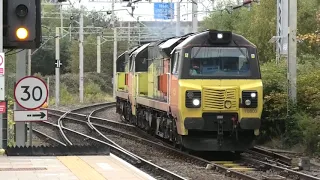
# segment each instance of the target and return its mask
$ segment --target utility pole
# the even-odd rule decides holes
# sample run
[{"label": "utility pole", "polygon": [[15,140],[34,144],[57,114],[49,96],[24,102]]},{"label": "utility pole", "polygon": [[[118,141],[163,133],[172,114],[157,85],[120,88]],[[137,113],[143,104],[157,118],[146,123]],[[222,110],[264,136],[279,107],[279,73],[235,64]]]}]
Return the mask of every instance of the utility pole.
[{"label": "utility pole", "polygon": [[[31,76],[31,66],[32,52],[30,48],[28,51],[28,76]],[[32,135],[32,122],[29,122],[29,145],[31,148],[32,144],[32,138],[33,140]]]},{"label": "utility pole", "polygon": [[80,16],[80,21],[79,38],[79,77],[80,75],[79,82],[80,102],[81,103],[83,103],[83,92],[84,94],[83,83],[84,79],[83,74],[83,66],[84,60],[83,55],[83,12],[81,7]]},{"label": "utility pole", "polygon": [[[18,52],[16,56],[16,82],[17,82],[22,78],[26,76],[26,61],[27,63],[26,54],[27,50],[22,50],[17,49]],[[26,131],[25,122],[15,122],[16,129],[15,134],[16,142],[16,146],[25,146],[26,136]],[[16,101],[15,103],[15,110],[24,110]]]},{"label": "utility pole", "polygon": [[55,44],[55,53],[56,59],[55,76],[55,106],[58,107],[59,105],[60,97],[59,99],[60,93],[60,61],[60,45],[59,38],[60,40],[59,31],[59,27],[56,27]]},{"label": "utility pole", "polygon": [[61,37],[63,37],[63,14],[62,3],[61,1],[60,8],[60,16],[61,30],[60,28],[61,33]]},{"label": "utility pole", "polygon": [[112,4],[111,17],[111,27],[114,28],[115,26],[114,14],[114,10],[115,2],[114,1],[116,0],[112,0]]},{"label": "utility pole", "polygon": [[294,104],[296,103],[297,89],[296,91],[297,71],[297,65],[296,61],[297,49],[297,40],[296,36],[297,26],[297,0],[290,0],[289,3],[289,29],[290,29],[288,38],[289,42],[289,47],[288,66],[288,84],[289,82],[288,93],[289,98]]},{"label": "utility pole", "polygon": [[114,27],[114,45],[113,60],[113,99],[115,99],[116,88],[117,86],[116,87],[117,82],[116,73],[116,68],[117,52],[117,29],[118,28]]},{"label": "utility pole", "polygon": [[170,0],[170,21],[171,25],[173,25],[174,13],[174,6],[172,0]]},{"label": "utility pole", "polygon": [[130,38],[131,40],[130,35],[131,32],[130,29],[131,24],[130,26],[130,21],[128,21],[128,41],[127,48],[129,51],[130,47],[131,43],[130,42]]},{"label": "utility pole", "polygon": [[101,73],[101,38],[99,34],[97,37],[97,73]]},{"label": "utility pole", "polygon": [[32,55],[32,51],[30,48],[28,51],[28,75],[31,76],[31,63]]},{"label": "utility pole", "polygon": [[198,31],[198,26],[197,11],[198,7],[197,2],[198,4],[197,0],[192,0],[192,32],[194,33]]},{"label": "utility pole", "polygon": [[113,79],[112,77],[113,81],[113,99],[115,99],[116,85],[117,81],[116,74],[116,67],[117,51],[117,30],[115,25],[114,14],[114,6],[115,0],[112,0],[112,10],[111,19],[112,27],[114,30],[114,40],[113,38],[114,43],[113,50],[114,48],[113,57]]},{"label": "utility pole", "polygon": [[180,27],[180,3],[178,0],[177,4],[177,8],[176,23],[176,36],[180,36],[180,30],[181,32]]},{"label": "utility pole", "polygon": [[[3,143],[3,139],[4,139],[2,131],[3,131],[4,123],[3,116],[4,115],[0,114],[0,132],[1,130],[0,137],[0,148],[2,148],[7,145],[4,145]],[[5,99],[5,90],[4,90],[5,86],[5,77],[6,76],[2,75],[0,76],[0,80],[3,84],[4,85],[0,85],[0,87],[4,89],[0,89],[0,91],[2,91],[4,92],[0,92],[0,101],[4,101]],[[3,0],[0,0],[0,23],[1,25],[5,24],[3,22]],[[3,50],[3,38],[1,38],[0,41],[0,53],[4,53]],[[0,28],[0,35],[3,35],[3,28]],[[3,94],[3,98],[2,96]]]}]

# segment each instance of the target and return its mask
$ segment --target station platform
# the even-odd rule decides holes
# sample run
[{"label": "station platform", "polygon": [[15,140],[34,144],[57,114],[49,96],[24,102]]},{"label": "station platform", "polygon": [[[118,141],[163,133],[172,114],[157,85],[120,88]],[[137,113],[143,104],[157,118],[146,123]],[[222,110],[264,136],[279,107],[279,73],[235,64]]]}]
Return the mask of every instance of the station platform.
[{"label": "station platform", "polygon": [[0,156],[0,179],[7,180],[106,180],[150,180],[154,178],[138,169],[125,161],[112,154],[105,156]]}]

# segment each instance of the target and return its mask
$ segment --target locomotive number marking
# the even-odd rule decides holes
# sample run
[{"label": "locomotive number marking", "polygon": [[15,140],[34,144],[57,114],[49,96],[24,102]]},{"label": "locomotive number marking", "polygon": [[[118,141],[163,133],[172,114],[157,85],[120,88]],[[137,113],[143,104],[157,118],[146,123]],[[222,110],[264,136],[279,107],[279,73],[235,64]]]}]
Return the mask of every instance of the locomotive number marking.
[{"label": "locomotive number marking", "polygon": [[223,119],[223,115],[219,115],[218,114],[217,119]]}]

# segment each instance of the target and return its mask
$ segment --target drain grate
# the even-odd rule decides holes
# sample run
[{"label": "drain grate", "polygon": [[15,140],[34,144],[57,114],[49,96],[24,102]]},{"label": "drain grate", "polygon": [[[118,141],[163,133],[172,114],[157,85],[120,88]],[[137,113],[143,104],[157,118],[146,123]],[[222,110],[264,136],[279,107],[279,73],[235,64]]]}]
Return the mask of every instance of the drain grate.
[{"label": "drain grate", "polygon": [[47,170],[47,168],[0,168],[0,171],[32,171],[43,170]]}]

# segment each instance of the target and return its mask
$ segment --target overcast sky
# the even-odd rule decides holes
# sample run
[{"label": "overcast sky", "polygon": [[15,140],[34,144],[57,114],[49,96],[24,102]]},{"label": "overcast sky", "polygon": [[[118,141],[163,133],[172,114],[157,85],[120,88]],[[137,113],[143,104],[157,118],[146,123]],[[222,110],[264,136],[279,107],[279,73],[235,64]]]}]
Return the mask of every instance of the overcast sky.
[{"label": "overcast sky", "polygon": [[[140,2],[135,4],[134,17],[140,16],[139,21],[163,21],[159,19],[154,19],[154,3],[149,3],[149,1],[143,0]],[[82,0],[79,4],[79,0],[71,0],[74,4],[75,7],[80,7],[81,4],[89,9],[102,10],[104,11],[111,10],[111,0],[95,0],[96,2],[89,2],[90,0]],[[222,1],[220,0],[199,0],[198,5],[198,11],[203,11],[198,13],[198,20],[200,21],[206,16],[211,13],[205,11],[212,11],[213,5],[213,1]],[[182,0],[180,7],[180,21],[191,21],[192,4],[187,0]],[[121,20],[126,21],[135,21],[135,19],[129,15],[129,13],[125,10],[115,11],[116,16]],[[131,13],[131,8],[126,8],[127,2],[120,2],[120,0],[116,0],[115,6],[115,10],[124,9],[128,9]],[[152,2],[158,2],[169,3],[171,0],[152,0]],[[176,4],[174,4],[174,22],[176,19]],[[177,2],[177,0],[173,0],[173,2]],[[169,21],[171,20],[166,20]]]}]

